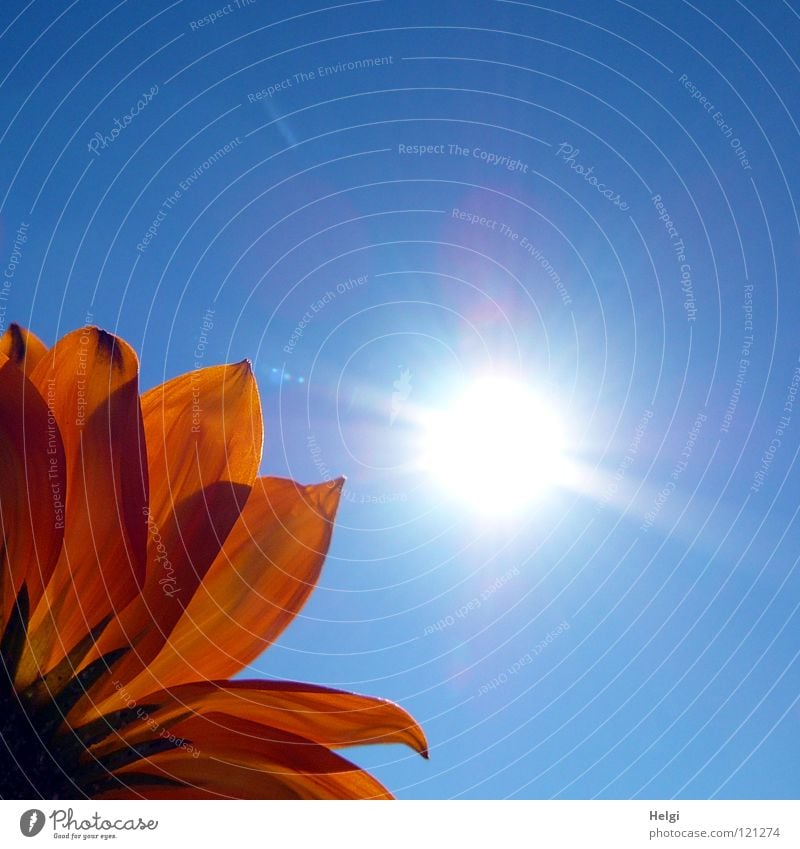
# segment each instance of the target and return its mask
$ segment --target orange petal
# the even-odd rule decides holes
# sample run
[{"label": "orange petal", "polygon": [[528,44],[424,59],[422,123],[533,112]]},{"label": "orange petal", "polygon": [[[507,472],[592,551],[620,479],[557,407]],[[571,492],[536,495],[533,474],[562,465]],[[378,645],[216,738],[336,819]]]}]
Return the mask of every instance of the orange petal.
[{"label": "orange petal", "polygon": [[0,353],[4,354],[26,373],[30,374],[48,350],[43,342],[35,334],[15,323],[11,323],[0,339]]},{"label": "orange petal", "polygon": [[[131,782],[128,786],[92,793],[92,798],[106,800],[192,800],[205,799],[209,800],[228,799],[296,800],[302,797],[266,771],[221,760],[216,753],[211,755],[205,754],[194,757],[179,750],[152,758],[147,764],[137,764],[116,773],[120,783]],[[117,783],[113,780],[106,780],[106,785]],[[152,779],[152,784],[147,783],[147,777]]]},{"label": "orange petal", "polygon": [[266,477],[258,479],[240,517],[197,591],[161,651],[137,679],[125,686],[135,698],[153,690],[202,679],[226,678],[238,672],[262,653],[284,630],[304,604],[317,582],[330,542],[334,518],[338,507],[343,479],[305,487],[287,479]]},{"label": "orange petal", "polygon": [[184,745],[118,769],[115,774],[123,781],[130,774],[149,774],[186,783],[185,787],[151,786],[134,786],[130,789],[103,794],[101,798],[227,798],[256,799],[281,798],[316,799],[346,799],[391,798],[389,792],[373,777],[350,762],[324,747],[294,735],[261,726],[257,723],[216,714],[186,720],[170,730]]},{"label": "orange petal", "polygon": [[153,526],[157,527],[172,561],[176,587],[172,596],[162,590],[163,565],[154,570],[148,588],[157,587],[160,599],[178,597],[187,603],[240,514],[257,474],[263,443],[263,426],[257,386],[249,363],[245,361],[236,365],[219,366],[198,370],[172,380],[144,394],[142,402],[151,476],[150,511]]},{"label": "orange petal", "polygon": [[4,630],[8,615],[23,582],[27,582],[31,604],[38,602],[58,560],[63,538],[66,463],[59,429],[39,392],[12,360],[0,352],[0,548],[0,635]]},{"label": "orange petal", "polygon": [[[66,335],[43,357],[30,377],[46,400],[61,432],[66,456],[67,485],[66,524],[62,554],[45,594],[31,621],[36,662],[50,668],[101,619],[123,608],[138,592],[144,577],[146,553],[146,524],[143,510],[147,502],[147,471],[138,390],[138,362],[134,350],[122,340],[94,327],[86,327]],[[21,684],[37,672],[29,658]]]},{"label": "orange petal", "polygon": [[148,572],[143,592],[122,614],[117,623],[108,628],[96,650],[98,654],[135,639],[137,650],[121,663],[117,673],[120,680],[128,680],[157,653],[203,579],[244,507],[257,473],[263,441],[263,428],[258,392],[249,362],[236,365],[218,366],[195,371],[172,380],[142,395],[142,406],[147,445],[150,483]]},{"label": "orange petal", "polygon": [[[427,743],[423,730],[405,710],[390,701],[303,683],[266,681],[221,681],[188,684],[147,695],[141,702],[159,707],[148,710],[146,721],[128,726],[117,736],[109,737],[92,751],[99,756],[120,745],[120,739],[131,745],[152,737],[153,722],[158,728],[168,728],[182,716],[215,712],[257,722],[261,725],[296,735],[326,747],[335,748],[355,745],[403,743],[427,758]],[[105,704],[102,710],[112,712],[124,708],[131,697],[127,687],[121,687],[114,700]],[[89,722],[100,714],[93,710],[80,723]]]}]

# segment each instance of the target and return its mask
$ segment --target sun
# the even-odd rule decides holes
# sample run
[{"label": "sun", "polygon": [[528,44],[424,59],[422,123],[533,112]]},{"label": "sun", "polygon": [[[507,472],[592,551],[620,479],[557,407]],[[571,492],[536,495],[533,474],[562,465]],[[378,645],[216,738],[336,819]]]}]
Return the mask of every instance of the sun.
[{"label": "sun", "polygon": [[563,428],[554,409],[539,398],[525,385],[508,378],[489,377],[476,380],[445,410],[429,416],[423,451],[423,464],[448,494],[469,504],[481,513],[497,515],[514,513],[557,485],[563,474],[565,465]]}]

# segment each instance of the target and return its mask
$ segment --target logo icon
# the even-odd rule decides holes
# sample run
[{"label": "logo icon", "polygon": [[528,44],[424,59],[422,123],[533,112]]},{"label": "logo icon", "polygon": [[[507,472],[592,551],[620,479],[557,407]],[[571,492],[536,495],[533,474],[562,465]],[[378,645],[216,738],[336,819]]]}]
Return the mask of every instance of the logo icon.
[{"label": "logo icon", "polygon": [[31,809],[23,813],[20,819],[20,829],[23,835],[30,837],[38,835],[45,825],[45,815],[41,810],[35,809]]},{"label": "logo icon", "polygon": [[392,392],[391,403],[390,425],[393,425],[403,406],[410,396],[412,391],[411,379],[412,375],[411,371],[407,368],[400,367],[400,375],[398,379],[393,382],[394,391]]}]

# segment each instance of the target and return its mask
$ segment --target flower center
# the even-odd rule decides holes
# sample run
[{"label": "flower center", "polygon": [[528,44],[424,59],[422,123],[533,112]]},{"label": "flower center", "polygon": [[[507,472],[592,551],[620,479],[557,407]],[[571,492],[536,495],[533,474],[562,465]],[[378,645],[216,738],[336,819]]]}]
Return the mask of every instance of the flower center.
[{"label": "flower center", "polygon": [[[126,647],[109,652],[76,672],[80,663],[107,623],[103,622],[75,646],[58,665],[20,692],[15,686],[15,678],[27,640],[29,609],[27,590],[23,584],[0,642],[0,798],[74,799],[94,796],[108,790],[136,783],[140,775],[128,772],[118,779],[113,772],[147,756],[184,744],[183,740],[150,739],[136,745],[124,745],[101,758],[94,756],[89,747],[139,720],[137,709],[124,708],[105,715],[80,727],[72,728],[64,721],[71,709],[130,649]],[[146,775],[148,784],[178,782]],[[147,705],[147,709],[154,710],[158,705]]]},{"label": "flower center", "polygon": [[67,739],[62,739],[43,728],[35,708],[25,704],[23,698],[15,691],[5,668],[0,672],[2,676],[0,704],[0,785],[0,798],[28,798],[65,799],[85,796],[75,780],[79,772],[78,758],[80,751],[78,747],[69,747]]}]

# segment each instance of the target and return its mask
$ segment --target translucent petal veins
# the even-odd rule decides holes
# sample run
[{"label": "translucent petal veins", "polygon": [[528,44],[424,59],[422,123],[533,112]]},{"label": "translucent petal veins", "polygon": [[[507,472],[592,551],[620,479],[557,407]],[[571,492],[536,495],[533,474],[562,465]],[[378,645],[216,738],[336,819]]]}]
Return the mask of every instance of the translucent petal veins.
[{"label": "translucent petal veins", "polygon": [[[230,680],[275,640],[301,610],[317,583],[329,546],[344,479],[306,486],[281,478],[257,478],[263,439],[261,404],[249,363],[203,368],[139,395],[137,354],[122,339],[90,326],[65,336],[50,351],[26,329],[13,325],[0,338],[0,783],[0,798],[196,798],[392,798],[386,787],[334,750],[361,744],[402,743],[427,757],[427,743],[421,727],[399,706],[383,700],[301,683]],[[201,396],[199,420],[193,420],[197,391]]]}]

